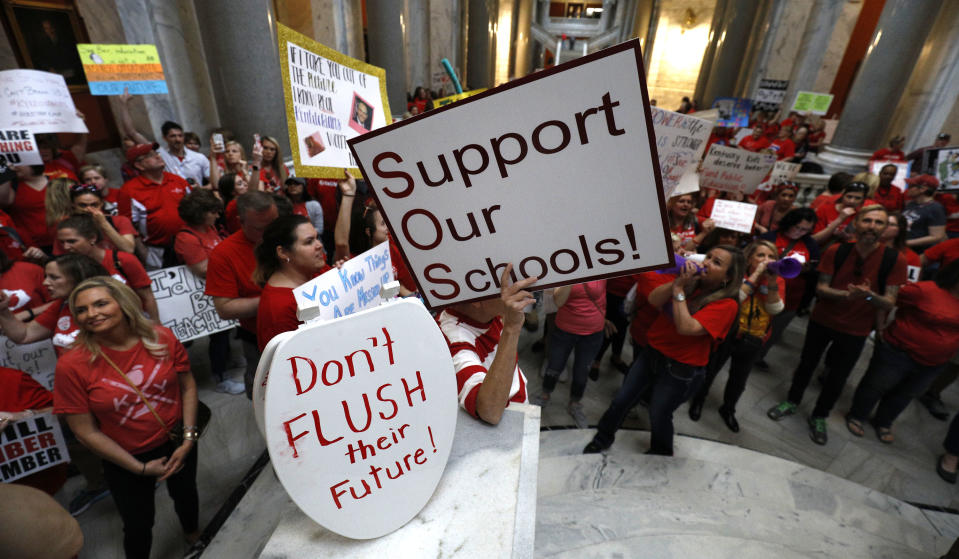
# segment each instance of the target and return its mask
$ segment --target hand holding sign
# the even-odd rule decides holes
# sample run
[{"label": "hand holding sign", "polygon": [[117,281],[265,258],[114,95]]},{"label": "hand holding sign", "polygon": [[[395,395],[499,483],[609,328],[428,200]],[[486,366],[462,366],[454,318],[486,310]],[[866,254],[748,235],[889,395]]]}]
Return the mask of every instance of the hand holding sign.
[{"label": "hand holding sign", "polygon": [[524,289],[536,283],[537,277],[525,278],[515,283],[510,284],[510,277],[513,267],[511,262],[504,271],[500,279],[501,286],[501,299],[505,305],[504,326],[520,327],[523,323],[525,318],[525,309],[535,302],[535,297]]}]

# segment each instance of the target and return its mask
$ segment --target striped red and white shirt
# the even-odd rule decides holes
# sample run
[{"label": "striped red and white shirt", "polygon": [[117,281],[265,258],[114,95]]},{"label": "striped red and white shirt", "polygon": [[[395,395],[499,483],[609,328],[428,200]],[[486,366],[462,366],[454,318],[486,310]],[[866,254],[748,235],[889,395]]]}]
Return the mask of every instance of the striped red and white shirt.
[{"label": "striped red and white shirt", "polygon": [[[436,319],[451,351],[454,368],[456,372],[459,404],[471,415],[477,418],[476,401],[480,388],[495,357],[503,325],[500,316],[488,323],[479,323],[453,310],[446,309]],[[509,402],[527,403],[527,381],[519,367],[517,359],[513,374],[513,378],[509,396]]]}]

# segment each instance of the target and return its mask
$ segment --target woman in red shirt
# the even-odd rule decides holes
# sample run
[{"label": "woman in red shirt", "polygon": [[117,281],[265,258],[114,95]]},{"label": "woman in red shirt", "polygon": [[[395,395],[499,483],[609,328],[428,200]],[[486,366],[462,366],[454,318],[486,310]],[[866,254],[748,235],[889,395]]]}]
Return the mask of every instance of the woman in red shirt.
[{"label": "woman in red shirt", "polygon": [[852,407],[846,419],[849,431],[856,436],[863,436],[864,426],[878,403],[872,422],[880,442],[893,443],[892,424],[913,398],[921,396],[943,370],[950,359],[959,349],[959,261],[955,261],[940,270],[934,282],[926,281],[905,284],[900,288],[896,302],[897,310],[894,322],[882,332],[869,367],[856,389]]},{"label": "woman in red shirt", "polygon": [[275,193],[280,191],[281,188],[287,180],[286,173],[283,163],[283,157],[280,152],[278,140],[270,136],[263,136],[261,140],[262,152],[262,156],[260,176],[260,181],[262,185],[260,189]]},{"label": "woman in red shirt", "polygon": [[236,198],[249,191],[249,186],[245,178],[241,174],[229,173],[220,178],[217,183],[217,188],[225,207],[224,217],[227,231],[232,234],[240,229],[239,216],[237,206]]},{"label": "woman in red shirt", "polygon": [[908,227],[900,227],[900,224],[905,224],[906,222],[900,212],[889,211],[887,226],[880,237],[880,241],[892,247],[901,252],[907,263],[907,279],[911,282],[918,282],[920,278],[921,266],[921,257],[906,245],[906,240],[908,232]]},{"label": "woman in red shirt", "polygon": [[763,202],[757,209],[754,227],[757,235],[765,234],[770,231],[776,231],[782,218],[793,208],[799,189],[798,185],[792,182],[785,182],[776,186],[776,199]]},{"label": "woman in red shirt", "polygon": [[693,210],[695,206],[693,194],[684,194],[670,199],[667,204],[669,224],[671,232],[677,234],[682,240],[682,248],[695,252],[697,244],[701,243],[706,234],[714,228],[715,224],[711,219],[707,219],[700,225]]},{"label": "woman in red shirt", "polygon": [[[123,522],[126,557],[150,557],[156,483],[165,480],[187,540],[193,542],[199,537],[199,503],[196,483],[197,445],[197,389],[186,350],[169,329],[144,319],[137,295],[127,286],[112,278],[100,277],[81,282],[70,296],[69,308],[80,329],[76,347],[57,361],[53,412],[66,416],[68,425],[82,443],[103,458],[104,474]],[[177,432],[183,441],[173,442],[173,432]]]},{"label": "woman in red shirt", "polygon": [[706,371],[704,382],[690,403],[689,414],[692,421],[698,421],[711,385],[727,360],[731,358],[728,380],[725,387],[723,404],[719,409],[719,414],[732,432],[739,432],[739,425],[735,415],[735,407],[745,388],[748,377],[765,341],[769,335],[772,317],[782,312],[784,306],[782,296],[786,289],[784,280],[767,269],[768,264],[777,260],[778,249],[772,241],[758,239],[745,249],[745,255],[748,271],[739,292],[740,308],[738,319],[738,330],[735,337],[725,342],[711,358]]},{"label": "woman in red shirt", "polygon": [[[73,213],[85,213],[90,215],[100,233],[100,246],[105,249],[117,250],[132,254],[136,251],[136,230],[128,217],[116,215],[109,215],[105,210],[105,203],[100,189],[95,184],[78,184],[71,186],[70,195]],[[55,242],[54,253],[59,254],[63,252],[62,246]]]},{"label": "woman in red shirt", "polygon": [[297,309],[293,289],[329,270],[323,245],[315,229],[308,219],[299,215],[279,217],[269,225],[264,232],[262,241],[255,250],[257,265],[253,280],[263,287],[260,297],[257,318],[257,342],[261,353],[270,340],[278,334],[296,329],[300,323],[296,314]]},{"label": "woman in red shirt", "polygon": [[291,177],[285,180],[283,193],[291,202],[293,206],[293,213],[307,217],[313,225],[317,232],[322,236],[324,228],[324,218],[322,206],[309,195],[305,188],[306,179],[295,177]]},{"label": "woman in red shirt", "polygon": [[54,229],[47,227],[45,194],[49,181],[43,173],[43,165],[36,166],[21,166],[15,167],[17,188],[15,189],[8,182],[0,193],[0,205],[10,208],[9,212],[26,246],[36,246],[49,255],[52,251]]},{"label": "woman in red shirt", "polygon": [[101,211],[108,215],[113,216],[117,215],[117,195],[120,189],[111,189],[109,185],[109,180],[104,168],[100,165],[87,165],[80,168],[80,179],[83,184],[91,184],[97,188],[103,204]]},{"label": "woman in red shirt", "polygon": [[672,415],[675,409],[695,393],[702,382],[712,349],[725,338],[738,313],[738,296],[745,269],[743,253],[735,247],[719,246],[709,252],[701,267],[689,260],[678,277],[670,283],[655,288],[648,297],[650,304],[663,310],[647,333],[648,346],[643,359],[634,362],[613,401],[600,420],[596,434],[583,453],[598,453],[613,444],[616,433],[629,411],[651,387],[649,411],[651,430],[651,442],[648,454],[673,455],[673,430]]}]

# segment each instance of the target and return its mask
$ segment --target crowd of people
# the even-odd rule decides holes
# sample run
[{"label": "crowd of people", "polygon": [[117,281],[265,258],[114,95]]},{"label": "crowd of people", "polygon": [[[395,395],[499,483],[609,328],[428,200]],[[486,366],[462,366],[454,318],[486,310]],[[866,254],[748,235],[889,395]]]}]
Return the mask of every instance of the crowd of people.
[{"label": "crowd of people", "polygon": [[[239,321],[237,329],[209,336],[208,363],[217,392],[250,397],[259,354],[274,335],[298,328],[293,289],[374,246],[388,241],[401,296],[415,295],[417,288],[366,185],[346,172],[337,180],[290,177],[279,142],[266,131],[248,139],[235,138],[227,128],[214,129],[205,151],[198,135],[171,121],[162,124],[162,147],[134,128],[127,94],[118,98],[125,162],[114,170],[86,162],[86,138],[65,149],[52,134],[37,137],[43,165],[16,167],[0,177],[0,329],[15,344],[51,339],[58,357],[52,394],[19,370],[0,369],[0,419],[5,423],[49,409],[62,418],[74,465],[86,482],[69,507],[75,516],[110,492],[123,522],[126,556],[149,557],[156,482],[165,480],[186,538],[198,538],[197,450],[203,416],[188,354],[171,330],[162,326],[148,271],[183,264],[202,280],[220,318]],[[903,139],[896,138],[874,159],[891,162],[878,173],[834,174],[826,191],[807,207],[797,207],[798,185],[786,181],[751,194],[710,192],[675,196],[666,204],[674,251],[684,262],[675,269],[531,292],[535,277],[510,283],[511,266],[502,273],[501,298],[447,307],[435,319],[451,347],[461,406],[477,419],[496,424],[509,401],[549,405],[572,353],[572,377],[566,408],[578,428],[590,425],[581,401],[606,352],[624,380],[584,452],[608,449],[628,412],[639,402],[648,407],[652,434],[649,453],[673,454],[673,413],[688,400],[690,418],[700,419],[711,385],[729,361],[729,373],[719,413],[729,430],[740,431],[735,409],[754,368],[769,368],[764,358],[796,316],[810,315],[789,393],[767,413],[773,421],[797,413],[822,356],[827,372],[808,424],[813,442],[827,444],[826,422],[871,335],[876,348],[845,420],[850,433],[862,437],[869,422],[882,442],[894,442],[893,423],[909,402],[918,397],[942,420],[940,391],[959,375],[959,202],[954,194],[940,192],[935,176],[914,174],[904,192],[893,184]],[[799,162],[823,143],[822,123],[794,113],[781,121],[759,111],[737,147]],[[531,396],[515,355],[521,330],[532,318],[524,312],[537,299],[545,308],[545,371],[541,392]],[[747,201],[758,204],[752,235],[718,227],[710,215],[715,199]],[[959,463],[959,427],[955,421],[937,471],[953,483]],[[53,495],[63,486],[67,469],[53,467],[22,481]],[[242,381],[228,377],[232,337],[237,339],[246,364]],[[418,88],[407,104],[411,115],[434,108],[429,90]],[[717,128],[709,142],[733,145],[733,131]],[[622,359],[627,333],[634,349],[631,363]],[[784,274],[783,259],[793,260],[796,274]]]}]

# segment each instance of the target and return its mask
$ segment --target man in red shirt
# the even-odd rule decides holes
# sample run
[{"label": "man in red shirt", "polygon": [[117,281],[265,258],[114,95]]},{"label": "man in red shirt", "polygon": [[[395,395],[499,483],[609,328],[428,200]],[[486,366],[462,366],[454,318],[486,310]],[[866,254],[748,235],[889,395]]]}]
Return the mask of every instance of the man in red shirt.
[{"label": "man in red shirt", "polygon": [[252,276],[256,266],[254,248],[262,239],[263,232],[269,224],[279,216],[278,207],[272,195],[261,191],[247,192],[236,199],[241,228],[215,247],[210,254],[207,269],[205,294],[212,297],[216,311],[225,320],[240,320],[239,335],[246,360],[245,385],[248,398],[252,398],[253,379],[259,359],[256,332],[256,316],[262,287],[253,282]]},{"label": "man in red shirt", "polygon": [[126,157],[128,162],[141,173],[125,183],[118,194],[118,213],[130,219],[143,236],[149,251],[145,265],[149,269],[158,269],[175,263],[175,256],[172,246],[176,233],[185,226],[178,212],[179,201],[189,192],[189,186],[183,178],[164,171],[165,164],[162,158],[157,152],[158,143],[137,145],[127,150]]},{"label": "man in red shirt", "polygon": [[826,419],[841,394],[850,373],[858,360],[868,335],[875,325],[878,310],[889,311],[895,306],[899,286],[906,282],[906,260],[897,250],[878,242],[888,222],[888,211],[879,204],[861,209],[855,220],[856,243],[835,243],[823,255],[819,268],[819,277],[816,292],[819,299],[810,318],[799,364],[795,371],[787,399],[768,410],[767,415],[777,421],[796,412],[805,391],[824,352],[829,348],[830,371],[809,420],[810,436],[816,444],[825,445],[827,441]]},{"label": "man in red shirt", "polygon": [[792,128],[784,124],[780,129],[777,138],[771,142],[766,149],[775,154],[778,160],[784,160],[791,159],[795,154],[795,144],[792,140]]},{"label": "man in red shirt", "polygon": [[763,136],[764,129],[763,125],[759,124],[753,128],[752,134],[742,139],[738,144],[739,147],[748,151],[755,152],[765,149],[770,145],[770,141]]}]

